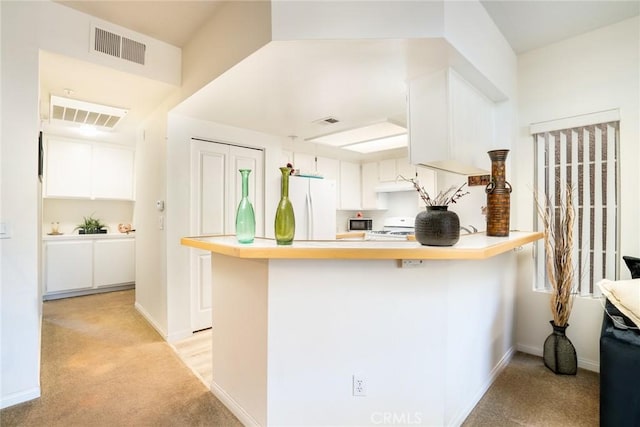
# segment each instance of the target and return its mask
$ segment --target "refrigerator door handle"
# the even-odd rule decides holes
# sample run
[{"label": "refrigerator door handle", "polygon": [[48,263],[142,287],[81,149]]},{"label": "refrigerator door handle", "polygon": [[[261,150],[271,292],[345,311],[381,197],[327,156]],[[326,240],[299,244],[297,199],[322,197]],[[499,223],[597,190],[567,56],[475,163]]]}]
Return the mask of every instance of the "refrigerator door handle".
[{"label": "refrigerator door handle", "polygon": [[312,235],[314,229],[313,224],[314,220],[313,213],[313,204],[311,194],[307,194],[306,200],[307,218],[308,218],[307,225],[307,237],[310,241],[311,240],[315,237]]}]

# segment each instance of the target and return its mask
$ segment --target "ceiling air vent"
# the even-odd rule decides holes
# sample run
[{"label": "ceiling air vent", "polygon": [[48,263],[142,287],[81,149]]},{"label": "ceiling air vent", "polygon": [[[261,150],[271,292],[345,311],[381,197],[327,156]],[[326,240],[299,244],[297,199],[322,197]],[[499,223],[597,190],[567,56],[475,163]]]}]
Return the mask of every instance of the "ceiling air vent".
[{"label": "ceiling air vent", "polygon": [[112,130],[129,111],[124,109],[81,101],[73,99],[60,97],[52,95],[50,99],[50,121],[68,124],[83,125],[87,125],[105,129]]},{"label": "ceiling air vent", "polygon": [[320,119],[314,121],[313,123],[321,125],[329,125],[334,124],[339,122],[339,120],[333,117],[328,117]]},{"label": "ceiling air vent", "polygon": [[93,27],[93,40],[92,47],[94,51],[103,53],[115,57],[143,65],[145,64],[146,45],[145,44],[115,33],[108,31],[98,27]]}]

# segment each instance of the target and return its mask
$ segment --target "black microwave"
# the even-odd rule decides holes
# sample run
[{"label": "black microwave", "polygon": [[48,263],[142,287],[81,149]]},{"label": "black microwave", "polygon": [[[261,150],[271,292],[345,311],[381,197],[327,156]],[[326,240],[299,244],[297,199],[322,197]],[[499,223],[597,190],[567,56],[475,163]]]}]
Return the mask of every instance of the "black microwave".
[{"label": "black microwave", "polygon": [[348,231],[368,231],[373,229],[373,218],[348,218]]}]

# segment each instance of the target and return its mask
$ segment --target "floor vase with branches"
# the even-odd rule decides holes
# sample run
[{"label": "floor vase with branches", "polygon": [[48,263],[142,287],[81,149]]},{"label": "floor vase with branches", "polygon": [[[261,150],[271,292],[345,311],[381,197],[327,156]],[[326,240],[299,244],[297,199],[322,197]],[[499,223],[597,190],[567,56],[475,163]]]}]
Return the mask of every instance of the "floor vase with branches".
[{"label": "floor vase with branches", "polygon": [[571,186],[567,185],[558,203],[553,203],[547,198],[542,201],[536,196],[538,213],[545,231],[544,243],[546,274],[551,290],[550,304],[553,320],[550,321],[553,331],[544,342],[543,355],[545,365],[556,374],[576,375],[577,371],[577,356],[574,346],[565,334],[573,302],[575,271],[575,266],[573,260],[574,236],[574,224],[575,212],[573,202],[573,190]]}]

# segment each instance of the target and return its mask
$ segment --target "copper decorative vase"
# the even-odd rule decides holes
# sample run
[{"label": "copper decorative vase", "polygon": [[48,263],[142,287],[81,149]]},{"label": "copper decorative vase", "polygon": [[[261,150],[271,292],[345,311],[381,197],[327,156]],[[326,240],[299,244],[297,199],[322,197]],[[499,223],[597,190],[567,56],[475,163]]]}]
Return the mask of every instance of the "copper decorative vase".
[{"label": "copper decorative vase", "polygon": [[504,237],[509,235],[510,221],[510,194],[512,190],[511,185],[506,181],[505,174],[505,161],[509,151],[506,149],[489,151],[488,154],[492,162],[491,177],[491,181],[487,186],[485,190],[487,197],[487,213],[486,217],[487,221],[487,236],[495,236]]}]

